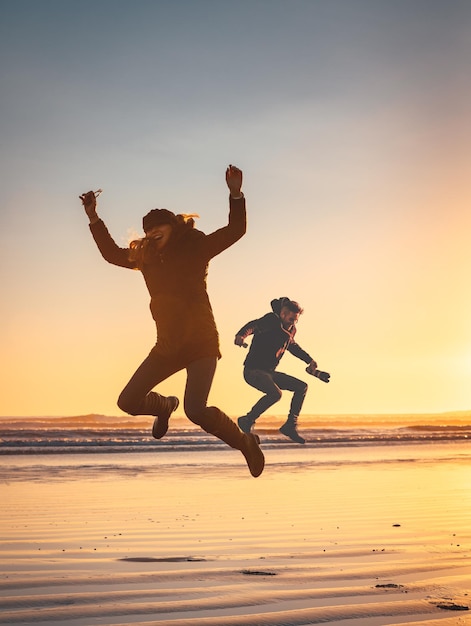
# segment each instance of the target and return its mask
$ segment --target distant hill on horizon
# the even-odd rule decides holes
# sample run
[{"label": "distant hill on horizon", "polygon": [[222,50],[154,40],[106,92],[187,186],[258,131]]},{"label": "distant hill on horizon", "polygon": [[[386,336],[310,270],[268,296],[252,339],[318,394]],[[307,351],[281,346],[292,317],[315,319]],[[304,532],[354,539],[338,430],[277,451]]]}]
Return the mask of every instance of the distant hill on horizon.
[{"label": "distant hill on horizon", "polygon": [[[301,414],[300,421],[304,427],[314,427],[327,428],[335,426],[347,427],[352,426],[365,426],[372,427],[376,424],[383,426],[411,425],[415,424],[422,425],[429,423],[447,425],[454,425],[471,424],[471,410],[466,410],[435,413],[406,413],[348,414]],[[112,416],[91,413],[83,415],[69,416],[0,416],[0,426],[4,428],[84,428],[98,429],[102,428],[131,429],[149,429],[154,418],[150,416],[140,416],[116,415]],[[286,419],[286,415],[266,414],[261,416],[257,422],[259,428],[278,427]],[[174,428],[182,428],[186,430],[198,427],[182,414],[172,415],[171,422]]]}]

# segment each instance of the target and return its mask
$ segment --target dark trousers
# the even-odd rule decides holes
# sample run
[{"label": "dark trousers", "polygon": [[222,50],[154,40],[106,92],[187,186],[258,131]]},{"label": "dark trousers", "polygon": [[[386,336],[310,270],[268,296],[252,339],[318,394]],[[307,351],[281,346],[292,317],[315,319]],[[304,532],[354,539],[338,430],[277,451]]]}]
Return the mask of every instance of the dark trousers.
[{"label": "dark trousers", "polygon": [[132,415],[150,415],[159,416],[159,412],[166,407],[167,399],[151,389],[179,370],[186,369],[187,377],[184,398],[184,410],[187,417],[207,432],[214,435],[233,448],[243,451],[244,455],[248,454],[251,442],[248,438],[230,418],[217,407],[208,407],[207,402],[215,372],[218,356],[203,356],[189,362],[173,355],[163,354],[157,345],[139,367],[121,393],[118,402],[119,408]]},{"label": "dark trousers", "polygon": [[304,401],[308,386],[305,382],[289,375],[273,370],[254,370],[245,368],[244,371],[244,378],[247,383],[265,394],[252,408],[247,415],[250,418],[254,421],[264,412],[270,407],[281,399],[282,395],[282,390],[287,390],[293,392],[288,419],[295,419],[299,416]]},{"label": "dark trousers", "polygon": [[196,424],[203,426],[207,418],[207,401],[216,369],[217,356],[204,357],[187,364],[182,363],[173,358],[163,356],[156,351],[152,351],[139,367],[121,393],[118,402],[119,408],[132,415],[157,415],[162,397],[151,389],[178,371],[186,368],[187,376],[184,398],[184,411],[188,418]]}]

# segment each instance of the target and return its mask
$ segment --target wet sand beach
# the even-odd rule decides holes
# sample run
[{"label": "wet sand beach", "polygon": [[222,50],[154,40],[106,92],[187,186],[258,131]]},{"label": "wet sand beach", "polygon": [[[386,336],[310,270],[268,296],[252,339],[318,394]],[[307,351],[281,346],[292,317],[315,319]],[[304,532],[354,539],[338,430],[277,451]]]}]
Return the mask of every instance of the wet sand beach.
[{"label": "wet sand beach", "polygon": [[44,624],[69,626],[158,624],[162,626],[267,626],[325,624],[348,626],[378,626],[400,624],[431,626],[471,625],[471,470],[468,443],[431,444],[318,449],[298,447],[266,450],[267,464],[263,476],[251,479],[238,453],[215,446],[214,450],[148,453],[18,457],[1,457],[2,501],[0,557],[0,624],[17,625]]}]

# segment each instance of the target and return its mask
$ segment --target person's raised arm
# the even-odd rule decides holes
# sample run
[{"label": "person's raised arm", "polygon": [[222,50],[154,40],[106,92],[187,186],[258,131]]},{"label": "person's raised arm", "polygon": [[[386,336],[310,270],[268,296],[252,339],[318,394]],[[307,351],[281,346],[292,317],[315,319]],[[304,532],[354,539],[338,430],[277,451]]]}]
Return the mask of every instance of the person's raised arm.
[{"label": "person's raised arm", "polygon": [[89,219],[89,226],[93,237],[104,259],[110,263],[118,266],[136,269],[136,263],[129,260],[129,250],[126,248],[120,248],[115,242],[108,231],[105,225],[97,213],[96,208],[96,197],[99,192],[89,191],[79,196],[85,211]]},{"label": "person's raised arm", "polygon": [[243,175],[241,170],[233,165],[229,165],[225,174],[226,183],[230,191],[229,200],[229,219],[227,225],[206,236],[203,242],[203,253],[208,260],[217,255],[232,245],[242,237],[246,231],[246,211],[244,195],[241,190]]}]

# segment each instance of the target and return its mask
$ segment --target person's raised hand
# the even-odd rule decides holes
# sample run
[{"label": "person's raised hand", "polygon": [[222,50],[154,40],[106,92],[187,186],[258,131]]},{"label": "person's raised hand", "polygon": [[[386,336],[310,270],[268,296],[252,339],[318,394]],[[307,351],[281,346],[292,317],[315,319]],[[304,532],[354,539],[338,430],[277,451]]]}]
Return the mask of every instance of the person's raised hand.
[{"label": "person's raised hand", "polygon": [[233,165],[229,165],[226,171],[226,182],[232,196],[236,198],[241,196],[241,190],[243,179],[243,175],[240,169]]},{"label": "person's raised hand", "polygon": [[86,213],[90,220],[97,217],[96,210],[96,196],[94,191],[89,191],[79,196],[80,200],[81,200]]}]

